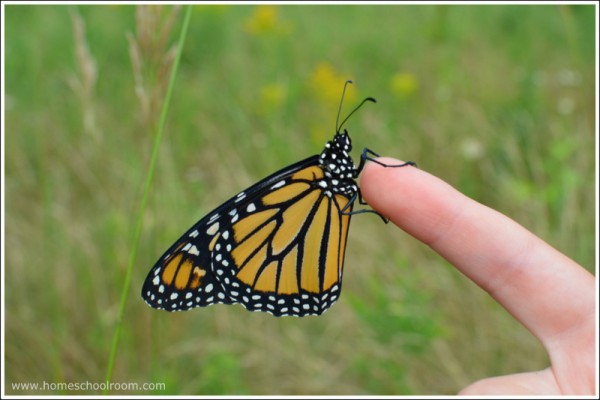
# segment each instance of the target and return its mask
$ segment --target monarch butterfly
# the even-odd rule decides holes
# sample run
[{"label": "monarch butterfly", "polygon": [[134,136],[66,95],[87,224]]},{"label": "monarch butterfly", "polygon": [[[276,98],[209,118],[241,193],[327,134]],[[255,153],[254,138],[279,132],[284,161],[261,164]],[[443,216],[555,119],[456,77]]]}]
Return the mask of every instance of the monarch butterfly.
[{"label": "monarch butterfly", "polygon": [[278,316],[292,316],[321,315],[340,297],[345,250],[351,215],[368,212],[381,215],[370,209],[353,210],[356,199],[364,205],[356,180],[368,159],[386,167],[399,167],[415,164],[411,162],[398,165],[387,165],[373,159],[377,154],[365,148],[362,153],[359,165],[355,166],[349,154],[352,147],[350,137],[346,129],[339,131],[349,117],[367,101],[376,102],[373,98],[366,98],[338,125],[340,112],[346,87],[352,81],[346,81],[336,121],[336,132],[332,140],[327,142],[321,154],[310,157],[282,169],[267,177],[225,202],[196,223],[164,253],[148,274],[142,289],[142,297],[152,307],[169,311],[181,311],[218,303],[241,304],[248,310],[265,312]]}]

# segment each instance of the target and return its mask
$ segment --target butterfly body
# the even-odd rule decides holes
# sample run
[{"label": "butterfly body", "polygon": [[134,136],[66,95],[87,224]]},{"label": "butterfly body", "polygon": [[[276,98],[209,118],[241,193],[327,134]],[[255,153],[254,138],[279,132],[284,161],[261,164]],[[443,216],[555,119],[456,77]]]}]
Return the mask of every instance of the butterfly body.
[{"label": "butterfly body", "polygon": [[336,134],[333,140],[328,142],[320,155],[315,155],[283,169],[266,178],[230,199],[196,223],[162,256],[149,273],[142,290],[142,296],[150,306],[169,311],[180,311],[217,303],[234,304],[239,303],[251,311],[263,311],[278,316],[291,315],[295,316],[318,315],[328,309],[340,295],[346,241],[353,204],[359,190],[355,180],[359,172],[349,155],[351,144],[350,136],[345,132]]}]

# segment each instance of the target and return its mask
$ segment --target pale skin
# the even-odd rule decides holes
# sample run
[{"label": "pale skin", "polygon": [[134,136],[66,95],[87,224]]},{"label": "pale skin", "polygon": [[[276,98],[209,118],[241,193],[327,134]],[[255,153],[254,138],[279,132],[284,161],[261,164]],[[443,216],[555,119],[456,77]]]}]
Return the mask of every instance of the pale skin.
[{"label": "pale skin", "polygon": [[[551,365],[545,370],[483,379],[467,386],[459,394],[466,395],[596,395],[596,320],[595,313],[596,299],[595,278],[589,272],[508,217],[465,196],[440,179],[415,167],[387,168],[368,162],[361,175],[361,189],[363,197],[373,209],[386,216],[397,226],[429,246],[487,292],[513,316],[539,339],[549,354]],[[388,165],[399,165],[401,161],[389,158],[376,159]]]}]

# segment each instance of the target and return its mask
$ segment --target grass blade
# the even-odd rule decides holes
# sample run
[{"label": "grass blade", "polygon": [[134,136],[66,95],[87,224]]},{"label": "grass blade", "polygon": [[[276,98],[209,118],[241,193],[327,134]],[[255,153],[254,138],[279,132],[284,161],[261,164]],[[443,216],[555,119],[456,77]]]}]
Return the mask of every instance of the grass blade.
[{"label": "grass blade", "polygon": [[[106,372],[105,382],[111,382],[113,370],[116,355],[119,344],[126,301],[129,293],[133,268],[137,255],[137,251],[141,234],[143,218],[152,181],[159,149],[175,79],[182,50],[188,28],[192,6],[188,6],[185,14],[182,28],[178,44],[177,52],[171,72],[167,92],[154,138],[150,162],[138,214],[136,219],[134,235],[132,243],[130,256],[126,272],[113,339]],[[108,394],[108,387],[106,387],[103,394]]]}]

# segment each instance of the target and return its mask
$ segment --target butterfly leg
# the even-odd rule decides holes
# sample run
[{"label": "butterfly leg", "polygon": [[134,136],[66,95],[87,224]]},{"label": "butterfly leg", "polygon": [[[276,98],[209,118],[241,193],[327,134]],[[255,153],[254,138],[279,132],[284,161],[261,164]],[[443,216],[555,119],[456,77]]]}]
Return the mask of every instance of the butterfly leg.
[{"label": "butterfly leg", "polygon": [[[357,177],[364,167],[367,161],[371,161],[381,166],[393,168],[408,166],[416,166],[416,163],[411,161],[396,165],[391,165],[383,163],[373,158],[380,155],[367,148],[364,148],[360,158],[360,162],[355,171]],[[372,213],[378,215],[387,225],[389,219],[376,211],[371,209],[362,209],[354,211],[345,211],[358,199],[359,204],[364,205],[369,205],[362,197],[360,189],[359,187],[357,191],[352,197],[348,203],[342,208],[341,212],[346,215],[362,214],[367,213]]]},{"label": "butterfly leg", "polygon": [[416,166],[416,163],[412,161],[409,161],[401,164],[393,165],[383,163],[375,159],[374,157],[379,157],[379,155],[373,151],[367,148],[364,148],[360,158],[360,162],[356,170],[357,174],[361,172],[365,165],[366,161],[371,161],[381,166],[385,167],[394,168],[408,166]]},{"label": "butterfly leg", "polygon": [[390,220],[381,214],[374,210],[370,209],[363,209],[352,211],[347,211],[347,209],[358,199],[360,205],[368,205],[368,203],[363,199],[359,189],[350,199],[346,205],[340,210],[343,215],[352,215],[359,214],[372,213],[377,215],[387,224]]}]

